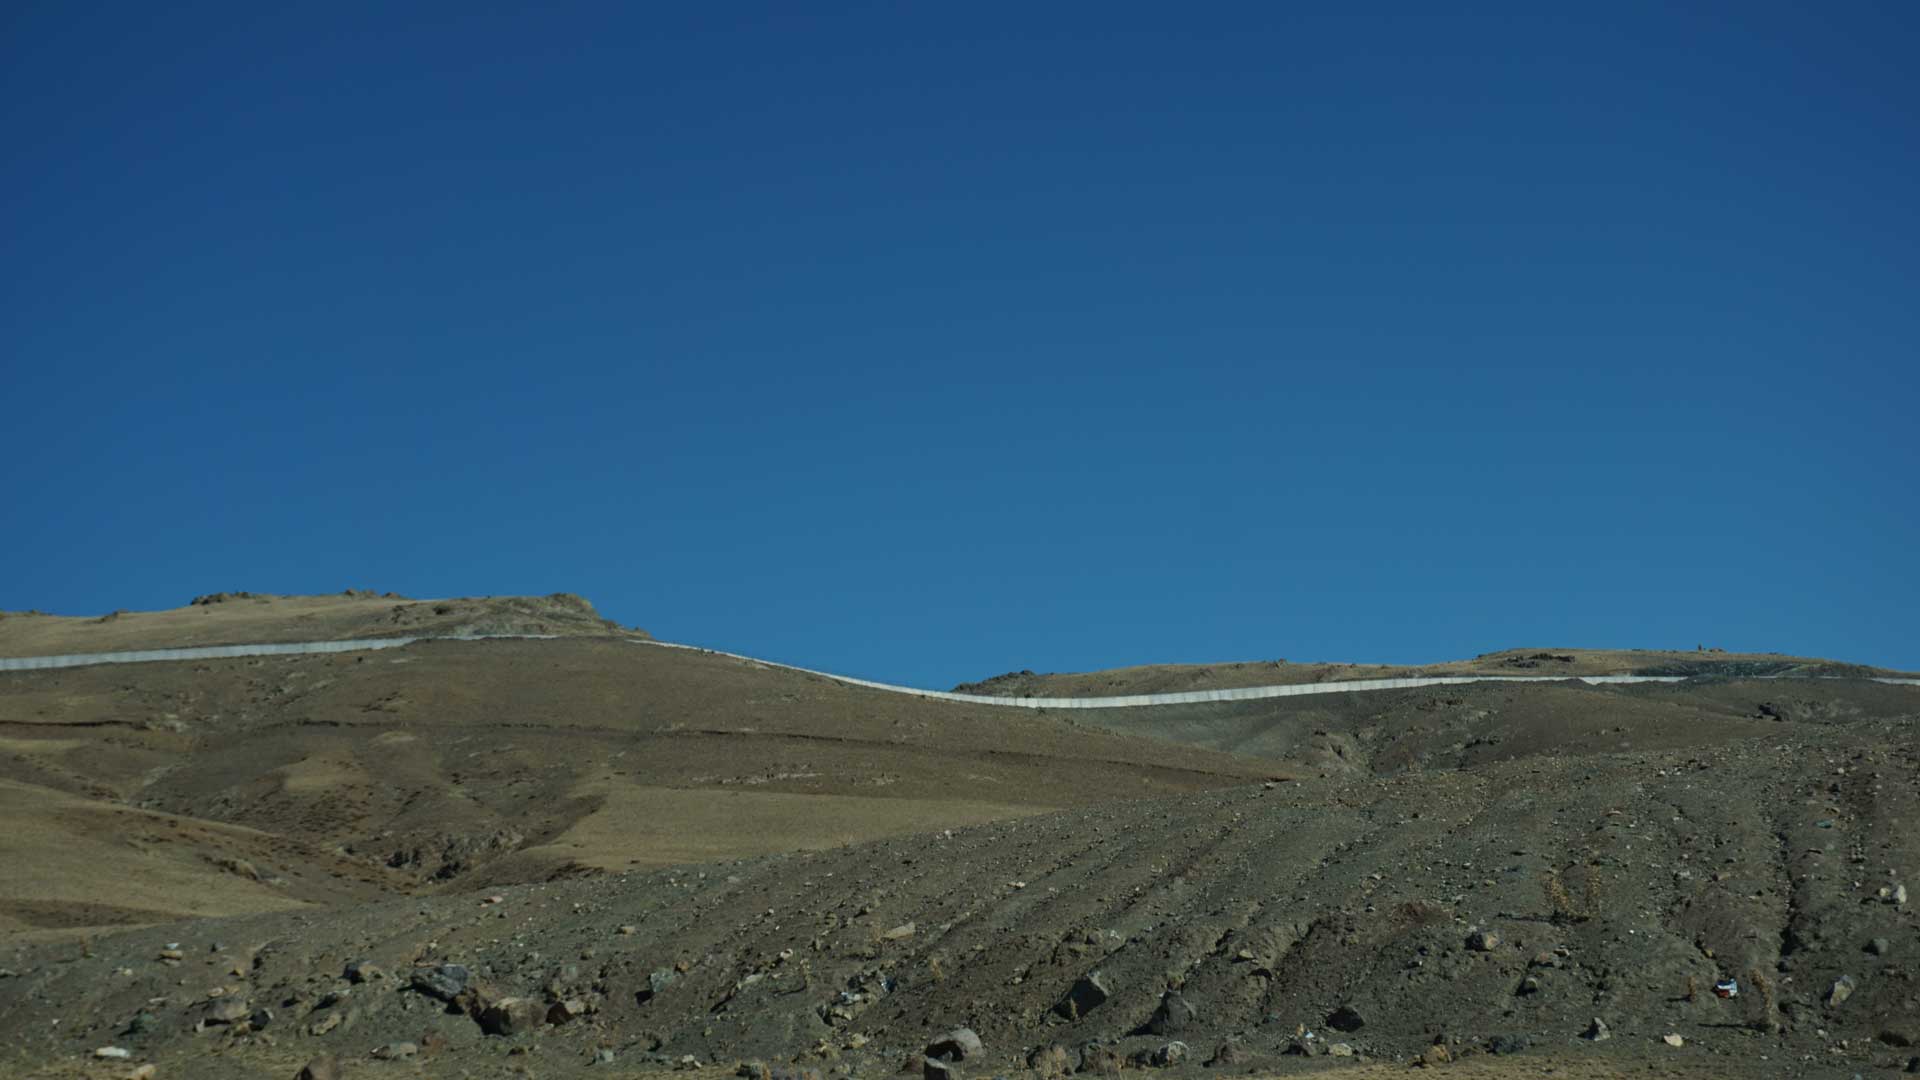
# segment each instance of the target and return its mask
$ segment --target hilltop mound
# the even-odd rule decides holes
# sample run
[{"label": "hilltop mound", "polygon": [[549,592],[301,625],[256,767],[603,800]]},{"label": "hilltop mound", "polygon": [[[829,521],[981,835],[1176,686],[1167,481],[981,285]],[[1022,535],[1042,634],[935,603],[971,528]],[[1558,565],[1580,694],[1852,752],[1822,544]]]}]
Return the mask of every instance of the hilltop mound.
[{"label": "hilltop mound", "polygon": [[376,638],[510,635],[571,636],[648,636],[638,629],[626,630],[599,615],[590,602],[569,592],[540,597],[498,597],[415,600],[388,593],[349,589],[337,595],[289,596],[244,592],[223,592],[197,596],[187,607],[153,612],[116,611],[102,616],[61,616],[32,612],[0,612],[0,656],[21,657],[215,645],[347,640]]}]

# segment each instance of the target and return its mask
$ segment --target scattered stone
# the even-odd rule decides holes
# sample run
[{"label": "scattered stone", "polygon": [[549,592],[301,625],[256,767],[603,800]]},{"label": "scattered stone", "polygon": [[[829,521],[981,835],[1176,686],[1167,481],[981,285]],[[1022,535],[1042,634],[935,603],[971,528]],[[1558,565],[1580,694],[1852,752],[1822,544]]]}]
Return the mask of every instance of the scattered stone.
[{"label": "scattered stone", "polygon": [[296,1075],[295,1080],[340,1080],[341,1072],[337,1057],[332,1054],[322,1054],[308,1061]]},{"label": "scattered stone", "polygon": [[1892,947],[1891,942],[1888,938],[1879,937],[1869,940],[1864,950],[1872,955],[1885,956],[1890,952]]},{"label": "scattered stone", "polygon": [[1365,1025],[1365,1021],[1361,1014],[1351,1005],[1342,1005],[1327,1017],[1326,1025],[1341,1032],[1350,1033],[1360,1030]]},{"label": "scattered stone", "polygon": [[132,1056],[131,1051],[125,1048],[114,1046],[103,1046],[96,1049],[92,1055],[96,1058],[100,1059],[121,1060],[128,1059]]},{"label": "scattered stone", "polygon": [[135,1014],[129,1022],[124,1034],[133,1035],[141,1035],[153,1029],[157,1023],[157,1019],[152,1013],[144,1011]]},{"label": "scattered stone", "polygon": [[1478,952],[1490,952],[1497,948],[1501,940],[1499,935],[1493,931],[1474,928],[1469,930],[1465,944],[1468,949]]},{"label": "scattered stone", "polygon": [[1670,1033],[1662,1037],[1662,1041],[1668,1046],[1677,1048],[1684,1046],[1685,1042],[1684,1037],[1676,1033]]},{"label": "scattered stone", "polygon": [[384,1045],[373,1050],[371,1056],[381,1060],[400,1060],[413,1057],[420,1051],[418,1045],[412,1042],[395,1042]]},{"label": "scattered stone", "polygon": [[152,1080],[157,1074],[157,1066],[149,1063],[137,1067],[126,1074],[123,1080]]},{"label": "scattered stone", "polygon": [[553,1003],[547,1010],[546,1019],[549,1024],[559,1025],[564,1024],[586,1013],[588,1009],[585,1002],[575,997]]},{"label": "scattered stone", "polygon": [[923,1080],[960,1080],[961,1074],[958,1067],[955,1063],[928,1058],[924,1058],[922,1072]]},{"label": "scattered stone", "polygon": [[417,969],[411,975],[409,984],[413,989],[443,1001],[450,1002],[467,988],[472,975],[466,967],[458,964],[441,964],[430,967]]},{"label": "scattered stone", "polygon": [[159,951],[156,957],[159,961],[176,963],[184,959],[184,952],[177,948],[167,948]]},{"label": "scattered stone", "polygon": [[595,1064],[606,1065],[613,1064],[616,1058],[615,1051],[610,1048],[601,1048],[595,1051]]},{"label": "scattered stone", "polygon": [[618,927],[616,933],[622,936],[630,936],[638,932],[636,925],[626,924]]},{"label": "scattered stone", "polygon": [[1228,1039],[1218,1045],[1213,1055],[1204,1063],[1206,1067],[1233,1068],[1246,1063],[1249,1059],[1248,1051],[1236,1040]]},{"label": "scattered stone", "polygon": [[1075,1073],[1109,1076],[1116,1075],[1123,1070],[1124,1062],[1120,1055],[1112,1049],[1097,1042],[1089,1042],[1081,1046]]},{"label": "scattered stone", "polygon": [[1077,1020],[1107,1001],[1113,995],[1102,972],[1096,970],[1077,980],[1066,996],[1056,1005],[1055,1012],[1069,1020]]},{"label": "scattered stone", "polygon": [[249,1026],[255,1030],[261,1030],[266,1028],[274,1021],[275,1015],[271,1009],[263,1007],[253,1011],[248,1018]]},{"label": "scattered stone", "polygon": [[1506,1055],[1520,1053],[1528,1049],[1531,1044],[1529,1039],[1523,1035],[1504,1035],[1497,1035],[1491,1039],[1488,1045],[1489,1052],[1496,1055]]},{"label": "scattered stone", "polygon": [[309,1034],[317,1037],[324,1035],[338,1027],[342,1021],[341,1013],[332,1010],[308,1025]]},{"label": "scattered stone", "polygon": [[1893,889],[1891,896],[1891,902],[1898,906],[1902,906],[1906,904],[1908,899],[1908,893],[1906,885],[1900,884]]},{"label": "scattered stone", "polygon": [[246,1002],[237,998],[225,998],[213,1002],[206,1011],[203,1022],[210,1025],[225,1025],[237,1023],[247,1018],[252,1011]]},{"label": "scattered stone", "polygon": [[1433,1044],[1423,1050],[1417,1063],[1424,1066],[1433,1067],[1446,1064],[1452,1061],[1452,1054],[1444,1044]]},{"label": "scattered stone", "polygon": [[1163,995],[1157,1008],[1145,1027],[1148,1033],[1158,1036],[1170,1036],[1187,1030],[1196,1017],[1196,1010],[1178,991],[1167,991]]},{"label": "scattered stone", "polygon": [[490,1035],[504,1036],[508,1037],[529,1032],[545,1022],[547,1010],[536,1000],[528,998],[505,998],[484,1007],[476,1015],[476,1019],[483,1031]]},{"label": "scattered stone", "polygon": [[694,1070],[700,1068],[701,1063],[698,1057],[692,1054],[684,1054],[674,1063],[677,1070]]},{"label": "scattered stone", "polygon": [[1318,1041],[1309,1034],[1303,1034],[1292,1038],[1282,1051],[1283,1055],[1312,1057],[1323,1053],[1324,1049]]},{"label": "scattered stone", "polygon": [[980,1057],[983,1053],[982,1040],[971,1028],[961,1027],[952,1030],[936,1039],[926,1048],[925,1057],[950,1062],[957,1062]]},{"label": "scattered stone", "polygon": [[892,941],[897,941],[912,937],[916,931],[916,925],[912,922],[908,922],[888,930],[881,935],[883,940]]},{"label": "scattered stone", "polygon": [[1329,1044],[1328,1051],[1329,1056],[1344,1057],[1351,1057],[1355,1055],[1353,1047],[1346,1043],[1345,1042]]},{"label": "scattered stone", "polygon": [[355,984],[361,984],[384,977],[384,971],[369,961],[353,961],[345,965],[342,976],[349,982]]},{"label": "scattered stone", "polygon": [[1610,1030],[1602,1019],[1595,1017],[1591,1021],[1587,1030],[1583,1033],[1582,1038],[1595,1042],[1608,1040],[1611,1036]]},{"label": "scattered stone", "polygon": [[1189,1055],[1189,1048],[1183,1041],[1171,1041],[1154,1050],[1150,1061],[1154,1067],[1163,1068],[1173,1067],[1184,1062]]},{"label": "scattered stone", "polygon": [[1832,983],[1825,997],[1825,1002],[1828,1008],[1835,1008],[1844,1003],[1853,993],[1857,984],[1851,976],[1843,974]]}]

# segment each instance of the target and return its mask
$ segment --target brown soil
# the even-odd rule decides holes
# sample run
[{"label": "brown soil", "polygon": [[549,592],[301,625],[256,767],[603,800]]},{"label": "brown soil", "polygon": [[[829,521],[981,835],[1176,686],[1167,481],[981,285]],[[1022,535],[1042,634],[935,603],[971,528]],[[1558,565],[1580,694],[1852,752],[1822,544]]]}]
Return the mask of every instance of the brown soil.
[{"label": "brown soil", "polygon": [[[339,1053],[351,1076],[634,1076],[670,1071],[692,1054],[699,1076],[730,1076],[741,1059],[859,1077],[901,1074],[935,1033],[966,1023],[987,1046],[966,1077],[1025,1074],[1027,1052],[1051,1044],[1127,1059],[1181,1039],[1193,1055],[1166,1075],[1395,1076],[1438,1039],[1454,1058],[1436,1077],[1837,1076],[1903,1067],[1920,1038],[1920,903],[1893,903],[1895,886],[1920,887],[1920,688],[1856,681],[1711,680],[1625,687],[1492,684],[1181,707],[1050,712],[928,701],[703,653],[587,636],[548,641],[432,642],[374,653],[82,668],[0,677],[0,1076],[121,1077],[143,1062],[167,1077],[288,1077],[315,1053]],[[585,1015],[518,1034],[487,1034],[473,1014],[503,997],[580,1003]],[[408,985],[412,971],[465,964],[477,989],[453,1008]],[[1194,1008],[1186,1028],[1163,1036],[1142,1031],[1170,987]],[[1068,1017],[1055,1006],[1097,971],[1108,999]],[[1353,1058],[1290,1055],[1298,1042],[1349,1044]],[[369,1056],[402,1039],[426,1048],[407,1062]],[[1706,989],[1726,974],[1741,979],[1740,997],[1721,1001]],[[1239,1065],[1201,1066],[1225,1042],[1241,1047]],[[342,976],[354,960],[385,971],[356,984]],[[216,1019],[236,999],[260,1022]],[[129,1049],[129,1062],[91,1060],[107,1044]],[[1596,1016],[1612,1030],[1603,1043],[1580,1038]]]}]

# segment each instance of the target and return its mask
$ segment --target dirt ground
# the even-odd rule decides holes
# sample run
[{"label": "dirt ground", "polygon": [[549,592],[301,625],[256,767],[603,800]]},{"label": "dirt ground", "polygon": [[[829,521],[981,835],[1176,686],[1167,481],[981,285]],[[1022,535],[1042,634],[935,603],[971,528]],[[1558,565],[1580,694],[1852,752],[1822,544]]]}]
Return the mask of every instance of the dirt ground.
[{"label": "dirt ground", "polygon": [[733,1076],[744,1061],[782,1076],[919,1076],[929,1039],[964,1024],[984,1040],[962,1077],[1152,1072],[1175,1076],[1401,1076],[1436,1043],[1451,1060],[1414,1073],[1467,1078],[1895,1075],[1920,1051],[1920,738],[1920,688],[1850,680],[1704,678],[1674,685],[1489,684],[1219,704],[1056,713],[928,701],[710,654],[579,635],[558,640],[433,642],[376,653],[91,667],[0,676],[0,1076],[118,1078],[151,1063],[157,1078],[284,1076],[330,1052],[349,1076]]}]

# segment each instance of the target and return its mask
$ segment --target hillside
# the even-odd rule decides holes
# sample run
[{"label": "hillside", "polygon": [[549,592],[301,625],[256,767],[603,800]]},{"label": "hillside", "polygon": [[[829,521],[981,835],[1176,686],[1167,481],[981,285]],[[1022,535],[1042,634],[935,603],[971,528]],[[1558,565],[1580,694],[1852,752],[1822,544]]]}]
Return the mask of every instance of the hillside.
[{"label": "hillside", "polygon": [[1282,660],[1196,664],[1143,665],[1080,673],[1013,672],[955,686],[953,692],[1006,697],[1079,697],[1116,696],[1386,678],[1479,675],[1528,676],[1532,677],[1614,675],[1710,677],[1916,677],[1913,673],[1840,662],[1770,653],[1735,654],[1716,651],[1683,651],[1526,648],[1487,653],[1471,659],[1414,666],[1358,663],[1298,663]]},{"label": "hillside", "polygon": [[[545,640],[429,641],[378,651],[0,672],[0,1042],[0,1076],[120,1078],[144,1062],[166,1077],[289,1077],[316,1054],[338,1054],[347,1076],[732,1076],[742,1060],[845,1076],[919,1075],[929,1039],[963,1023],[985,1040],[963,1077],[1112,1073],[1382,1076],[1445,1046],[1441,1076],[1850,1076],[1920,1056],[1920,910],[1920,688],[1856,679],[1738,679],[1725,667],[1680,684],[1491,683],[1224,703],[1065,711],[934,700],[589,629],[574,635]],[[353,596],[334,622],[298,618],[324,605],[273,601],[287,621],[252,618],[281,641],[323,624],[346,636],[398,602]],[[1562,653],[1571,667],[1669,664],[1694,654]],[[59,647],[88,652],[121,631],[114,622],[69,624]],[[561,621],[536,600],[467,611]],[[1523,674],[1528,655],[1492,654],[1463,664]],[[1844,675],[1848,668],[1774,657],[1801,673]],[[1710,991],[1725,976],[1742,988],[1729,1000]]]}]

